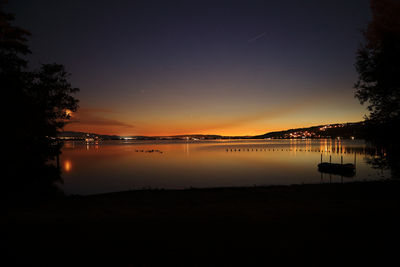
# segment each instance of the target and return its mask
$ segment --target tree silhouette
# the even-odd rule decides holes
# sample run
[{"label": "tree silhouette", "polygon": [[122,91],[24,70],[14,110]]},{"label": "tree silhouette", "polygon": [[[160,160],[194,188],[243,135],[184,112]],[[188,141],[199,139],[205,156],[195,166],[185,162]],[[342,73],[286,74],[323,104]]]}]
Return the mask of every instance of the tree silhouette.
[{"label": "tree silhouette", "polygon": [[371,143],[377,147],[378,155],[374,155],[371,161],[372,165],[384,168],[390,167],[393,177],[400,177],[400,160],[399,153],[400,143],[397,136],[396,126],[400,125],[400,14],[400,1],[396,0],[371,0],[372,19],[364,33],[365,43],[358,49],[355,66],[359,75],[358,80],[354,86],[356,90],[355,95],[362,104],[368,103],[368,109],[370,113],[366,118],[367,133],[367,138]]},{"label": "tree silhouette", "polygon": [[389,125],[394,125],[400,122],[400,39],[400,2],[395,0],[371,0],[372,19],[364,33],[365,43],[358,49],[356,61],[355,65],[359,75],[358,80],[355,85],[356,92],[355,94],[362,104],[368,103],[368,109],[370,113],[367,119],[370,123],[382,126]]},{"label": "tree silhouette", "polygon": [[3,12],[0,5],[0,80],[3,102],[2,108],[3,119],[7,141],[5,145],[7,158],[4,165],[6,190],[10,192],[17,188],[24,188],[33,189],[44,188],[52,182],[60,178],[60,171],[51,162],[60,153],[61,145],[54,139],[70,117],[70,113],[76,111],[78,107],[78,100],[71,95],[80,90],[72,87],[68,80],[69,75],[63,66],[58,64],[43,64],[38,70],[30,71],[28,67],[28,62],[25,57],[31,53],[27,44],[27,37],[31,34],[24,29],[11,25],[15,16]]}]

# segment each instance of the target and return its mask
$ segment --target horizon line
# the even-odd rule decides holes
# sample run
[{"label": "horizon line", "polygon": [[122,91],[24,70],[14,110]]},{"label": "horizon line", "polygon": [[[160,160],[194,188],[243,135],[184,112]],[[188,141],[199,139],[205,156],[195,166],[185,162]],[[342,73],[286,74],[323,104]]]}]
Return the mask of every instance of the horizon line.
[{"label": "horizon line", "polygon": [[130,137],[134,136],[139,137],[137,136],[146,137],[167,137],[188,136],[195,136],[193,135],[202,136],[211,136],[232,137],[247,137],[258,136],[276,132],[286,131],[298,129],[309,128],[321,126],[331,125],[344,124],[360,123],[366,121],[364,120],[360,121],[352,122],[341,122],[322,124],[315,125],[309,126],[304,126],[296,128],[290,128],[273,131],[268,131],[260,134],[252,135],[233,135],[211,134],[192,134],[194,133],[188,134],[182,134],[160,135],[128,135],[110,134],[98,133],[87,131],[74,131],[68,130],[64,131],[64,129],[60,132],[77,132],[93,134],[100,135],[116,136],[123,137]]}]

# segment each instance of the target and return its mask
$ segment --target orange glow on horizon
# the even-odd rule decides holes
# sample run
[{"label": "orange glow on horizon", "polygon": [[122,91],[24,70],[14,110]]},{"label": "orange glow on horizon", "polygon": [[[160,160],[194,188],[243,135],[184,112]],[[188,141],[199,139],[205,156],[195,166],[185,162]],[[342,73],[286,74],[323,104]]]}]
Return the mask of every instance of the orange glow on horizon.
[{"label": "orange glow on horizon", "polygon": [[180,108],[155,105],[129,108],[125,109],[116,107],[102,107],[80,108],[65,127],[65,131],[87,132],[107,135],[130,136],[159,136],[192,135],[198,134],[209,135],[236,136],[250,136],[261,135],[269,132],[321,125],[362,121],[365,113],[362,106],[357,106],[352,110],[344,112],[331,103],[321,102],[316,97],[312,99],[297,99],[295,103],[286,102],[279,105],[252,105],[247,103],[239,108],[228,106],[219,109],[219,105],[206,107]]},{"label": "orange glow on horizon", "polygon": [[194,127],[179,125],[167,127],[150,125],[139,129],[137,128],[127,129],[123,127],[114,127],[98,125],[83,125],[72,123],[66,125],[64,129],[66,131],[88,132],[92,133],[108,135],[131,136],[163,136],[186,135],[210,135],[233,136],[248,136],[261,135],[273,131],[278,131],[292,128],[287,125],[277,125],[269,127],[266,127],[262,125],[255,125],[252,127],[242,127],[238,126],[234,127],[226,127],[226,129],[213,127],[209,128],[206,127],[202,129],[200,126]]},{"label": "orange glow on horizon", "polygon": [[65,127],[66,131],[88,132],[92,133],[108,135],[129,136],[164,136],[187,135],[210,135],[233,136],[253,136],[265,134],[270,132],[287,130],[295,128],[309,127],[324,124],[330,124],[328,123],[310,123],[305,125],[301,124],[278,124],[268,127],[264,127],[261,125],[256,125],[253,127],[227,127],[227,129],[221,129],[209,128],[188,130],[182,127],[182,128],[171,129],[171,127],[167,127],[170,129],[164,129],[161,127],[149,127],[145,129],[131,129],[132,131],[125,129],[108,127],[94,126],[83,127],[79,125],[70,124]]}]

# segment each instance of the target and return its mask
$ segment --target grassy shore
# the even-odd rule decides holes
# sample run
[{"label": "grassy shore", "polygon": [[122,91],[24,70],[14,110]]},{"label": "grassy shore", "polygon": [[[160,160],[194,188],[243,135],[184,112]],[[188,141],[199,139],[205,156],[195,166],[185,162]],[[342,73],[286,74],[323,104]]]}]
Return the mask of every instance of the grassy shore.
[{"label": "grassy shore", "polygon": [[56,257],[55,266],[73,259],[79,255],[89,257],[93,262],[110,260],[111,265],[130,263],[134,266],[165,265],[172,262],[175,266],[204,266],[257,265],[262,261],[266,263],[277,260],[282,263],[305,261],[321,266],[344,261],[349,256],[358,262],[376,259],[381,266],[398,248],[399,238],[400,181],[373,182],[234,188],[171,190],[142,190],[86,196],[71,196],[38,205],[9,210],[3,214],[0,227],[4,232],[2,244],[15,262],[23,261],[34,262]]}]

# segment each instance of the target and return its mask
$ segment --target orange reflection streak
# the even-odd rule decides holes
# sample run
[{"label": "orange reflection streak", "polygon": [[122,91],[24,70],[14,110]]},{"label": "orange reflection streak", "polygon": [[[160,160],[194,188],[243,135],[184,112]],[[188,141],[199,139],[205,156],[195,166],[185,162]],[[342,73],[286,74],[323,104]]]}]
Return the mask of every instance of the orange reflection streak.
[{"label": "orange reflection streak", "polygon": [[66,172],[70,172],[72,168],[72,162],[69,160],[65,160],[63,165],[64,167],[64,171]]},{"label": "orange reflection streak", "polygon": [[327,139],[326,139],[322,141],[321,141],[320,145],[320,149],[321,153],[325,153],[328,152],[328,146]]}]

